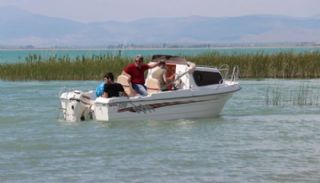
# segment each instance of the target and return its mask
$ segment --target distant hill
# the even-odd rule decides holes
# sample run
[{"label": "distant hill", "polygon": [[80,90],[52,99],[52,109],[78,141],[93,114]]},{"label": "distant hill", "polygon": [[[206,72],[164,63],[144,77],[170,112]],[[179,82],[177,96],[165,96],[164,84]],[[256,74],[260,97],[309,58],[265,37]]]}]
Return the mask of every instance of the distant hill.
[{"label": "distant hill", "polygon": [[83,23],[60,18],[50,17],[33,14],[29,12],[10,7],[0,7],[0,46],[7,45],[11,46],[28,45],[33,45],[37,47],[68,46],[104,46],[112,44],[159,44],[166,43],[170,44],[185,43],[247,43],[264,42],[268,43],[273,42],[320,42],[320,20],[319,16],[307,18],[300,18],[280,16],[264,15],[257,15],[234,17],[228,17],[220,18],[195,16],[179,18],[152,18],[144,19],[128,22],[121,22],[109,21],[105,22]]}]

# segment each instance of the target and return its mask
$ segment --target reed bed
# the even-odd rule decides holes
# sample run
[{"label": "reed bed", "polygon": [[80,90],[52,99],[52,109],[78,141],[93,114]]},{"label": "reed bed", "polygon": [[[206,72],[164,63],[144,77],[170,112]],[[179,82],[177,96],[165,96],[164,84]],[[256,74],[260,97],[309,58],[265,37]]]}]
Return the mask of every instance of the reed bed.
[{"label": "reed bed", "polygon": [[117,75],[121,72],[121,68],[123,68],[131,61],[127,58],[123,58],[119,56],[106,55],[100,56],[102,55],[96,56],[94,55],[90,57],[78,57],[74,59],[66,56],[60,58],[56,56],[49,57],[48,59],[43,59],[37,55],[29,55],[24,63],[10,64],[0,64],[0,79],[13,81],[20,80],[101,80],[104,73],[108,72],[112,72]]},{"label": "reed bed", "polygon": [[286,88],[278,86],[270,88],[267,88],[265,97],[265,101],[266,105],[277,106],[319,106],[320,104],[320,100],[319,95],[320,91],[319,88],[315,88],[307,84],[302,84],[297,88]]},{"label": "reed bed", "polygon": [[240,78],[320,78],[320,51],[315,52],[296,53],[290,52],[282,52],[274,54],[266,54],[261,52],[254,54],[232,55],[222,55],[217,52],[213,52],[197,56],[188,57],[189,60],[192,60],[201,65],[213,65],[218,66],[223,64],[227,64],[231,67],[235,66],[239,66],[240,70]]},{"label": "reed bed", "polygon": [[[72,59],[67,56],[62,57],[52,56],[45,59],[38,55],[29,55],[24,63],[8,64],[0,64],[0,79],[13,81],[20,80],[100,80],[104,72],[112,72],[117,76],[127,64],[131,62],[133,58],[122,57],[121,53],[115,56],[110,54],[87,57],[83,56]],[[229,55],[221,54],[218,52],[210,52],[195,56],[187,56],[186,59],[192,61],[199,65],[219,66],[227,63],[231,68],[234,66],[239,66],[240,70],[240,78],[318,78],[320,75],[320,51],[314,52],[297,53],[289,52],[283,52],[272,54],[267,54],[263,52],[259,52],[255,54],[237,54]],[[147,58],[144,60],[148,60],[151,58]]]}]

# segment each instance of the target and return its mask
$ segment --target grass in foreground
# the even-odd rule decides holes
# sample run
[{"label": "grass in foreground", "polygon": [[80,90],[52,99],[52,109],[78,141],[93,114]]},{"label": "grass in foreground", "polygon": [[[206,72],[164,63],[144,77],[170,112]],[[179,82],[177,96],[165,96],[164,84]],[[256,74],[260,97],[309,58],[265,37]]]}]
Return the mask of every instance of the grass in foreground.
[{"label": "grass in foreground", "polygon": [[[51,57],[47,59],[43,59],[38,55],[31,55],[26,58],[24,63],[8,64],[0,64],[0,79],[13,81],[20,80],[100,80],[102,76],[105,72],[112,72],[116,75],[120,74],[122,70],[128,63],[132,62],[132,58],[125,58],[120,56],[104,55],[103,56],[79,57],[72,59],[68,57],[64,57],[60,58],[56,57]],[[185,57],[189,60],[194,62],[199,65],[219,66],[227,63],[231,68],[234,66],[239,66],[240,70],[240,78],[318,78],[320,75],[320,52],[310,52],[302,53],[284,52],[273,54],[266,54],[262,52],[254,54],[234,55],[224,55],[217,52],[210,52],[201,55]],[[147,58],[144,60],[148,60],[151,58]]]}]

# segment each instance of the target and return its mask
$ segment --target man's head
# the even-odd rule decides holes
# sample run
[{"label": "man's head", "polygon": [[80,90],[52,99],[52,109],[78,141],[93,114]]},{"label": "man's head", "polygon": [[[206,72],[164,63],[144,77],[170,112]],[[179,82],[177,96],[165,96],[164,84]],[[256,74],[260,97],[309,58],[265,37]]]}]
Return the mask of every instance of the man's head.
[{"label": "man's head", "polygon": [[112,73],[110,72],[109,72],[105,74],[104,76],[104,80],[105,82],[108,81],[106,82],[110,81],[113,82],[114,81],[114,77]]},{"label": "man's head", "polygon": [[135,57],[135,62],[137,66],[141,65],[142,64],[144,59],[142,55],[141,56],[140,54]]},{"label": "man's head", "polygon": [[158,66],[162,68],[166,68],[166,62],[162,60],[160,62],[159,60]]}]

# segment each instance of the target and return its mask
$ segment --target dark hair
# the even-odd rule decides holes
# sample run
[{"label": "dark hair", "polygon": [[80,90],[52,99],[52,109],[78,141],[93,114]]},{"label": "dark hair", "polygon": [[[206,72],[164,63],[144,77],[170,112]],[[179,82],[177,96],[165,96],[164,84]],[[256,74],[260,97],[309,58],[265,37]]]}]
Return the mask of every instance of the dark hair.
[{"label": "dark hair", "polygon": [[106,73],[104,76],[104,78],[111,79],[113,81],[114,81],[114,77],[112,73],[110,72]]},{"label": "dark hair", "polygon": [[166,65],[166,62],[165,61],[161,61],[160,60],[159,65]]}]

